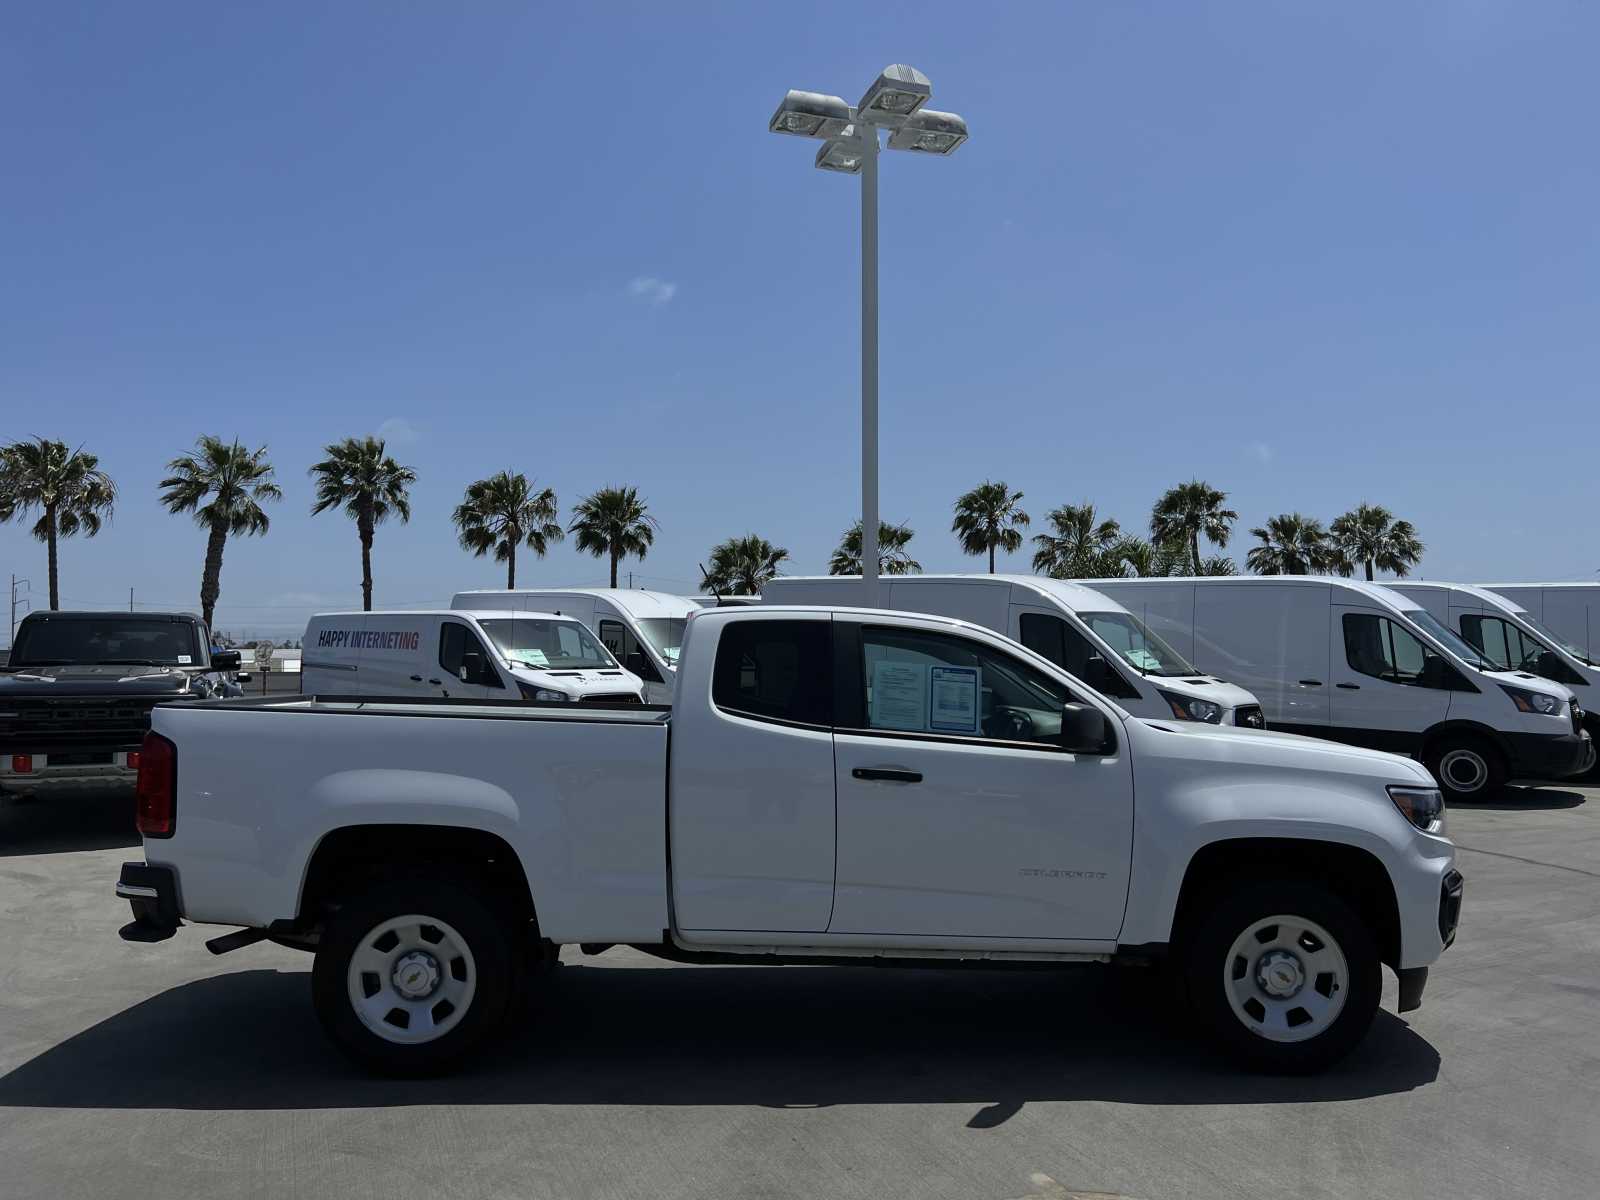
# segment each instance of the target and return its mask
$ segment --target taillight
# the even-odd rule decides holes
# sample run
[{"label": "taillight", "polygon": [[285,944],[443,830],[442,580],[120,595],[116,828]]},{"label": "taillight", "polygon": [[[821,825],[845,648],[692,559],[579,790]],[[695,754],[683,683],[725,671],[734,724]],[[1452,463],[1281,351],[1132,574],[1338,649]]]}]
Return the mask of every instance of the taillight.
[{"label": "taillight", "polygon": [[32,756],[28,754],[12,755],[12,770],[18,774],[29,774],[32,770]]},{"label": "taillight", "polygon": [[145,735],[139,754],[136,793],[136,828],[143,837],[163,838],[173,836],[176,814],[176,748],[171,741],[152,731]]},{"label": "taillight", "polygon": [[126,764],[129,769],[138,770],[140,759],[140,752],[136,751],[129,751],[126,756],[127,761]]}]

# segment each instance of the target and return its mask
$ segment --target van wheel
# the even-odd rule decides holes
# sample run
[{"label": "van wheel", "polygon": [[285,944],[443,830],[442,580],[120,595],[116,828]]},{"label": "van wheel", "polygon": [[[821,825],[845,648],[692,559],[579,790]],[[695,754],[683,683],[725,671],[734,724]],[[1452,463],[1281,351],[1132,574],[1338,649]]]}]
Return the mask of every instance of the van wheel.
[{"label": "van wheel", "polygon": [[1368,1031],[1381,997],[1381,968],[1376,944],[1362,921],[1343,901],[1324,887],[1285,880],[1251,885],[1221,899],[1196,928],[1183,953],[1187,992],[1200,1017],[1235,1056],[1255,1067],[1279,1073],[1306,1073],[1318,1071],[1347,1054]]},{"label": "van wheel", "polygon": [[1468,736],[1443,737],[1430,748],[1424,762],[1440,785],[1450,803],[1484,800],[1498,795],[1509,777],[1504,760],[1496,748],[1482,739]]},{"label": "van wheel", "polygon": [[316,952],[312,975],[313,1003],[322,1026],[339,1049],[364,1067],[384,1074],[415,1076],[437,1074],[455,1068],[504,1024],[512,988],[511,932],[485,899],[464,882],[444,877],[406,883],[383,883],[349,901],[330,919]]}]

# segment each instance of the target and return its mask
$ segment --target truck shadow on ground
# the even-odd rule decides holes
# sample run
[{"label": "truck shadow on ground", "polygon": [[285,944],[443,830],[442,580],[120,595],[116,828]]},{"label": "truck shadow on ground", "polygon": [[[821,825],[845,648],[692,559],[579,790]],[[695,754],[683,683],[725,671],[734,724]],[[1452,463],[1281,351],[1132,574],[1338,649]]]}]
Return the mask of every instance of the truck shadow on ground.
[{"label": "truck shadow on ground", "polygon": [[140,839],[134,827],[135,802],[131,789],[90,794],[62,793],[32,798],[0,797],[0,857],[87,851],[139,845]]},{"label": "truck shadow on ground", "polygon": [[848,1104],[967,1103],[978,1105],[968,1127],[998,1126],[1032,1101],[1102,1100],[1140,1104],[1226,1104],[1334,1101],[1405,1092],[1436,1080],[1438,1052],[1397,1017],[1381,1011],[1369,1036],[1351,1057],[1323,1075],[1301,1078],[1247,1074],[1189,1036],[1151,973],[1136,970],[994,971],[778,967],[605,968],[568,965],[555,972],[541,996],[518,1014],[521,1029],[462,1074],[438,1080],[396,1081],[367,1077],[346,1064],[325,1040],[310,1009],[307,973],[249,970],[183,984],[91,1027],[0,1078],[0,1105],[67,1108],[276,1109],[354,1108],[425,1104],[549,1104],[826,1106]]}]

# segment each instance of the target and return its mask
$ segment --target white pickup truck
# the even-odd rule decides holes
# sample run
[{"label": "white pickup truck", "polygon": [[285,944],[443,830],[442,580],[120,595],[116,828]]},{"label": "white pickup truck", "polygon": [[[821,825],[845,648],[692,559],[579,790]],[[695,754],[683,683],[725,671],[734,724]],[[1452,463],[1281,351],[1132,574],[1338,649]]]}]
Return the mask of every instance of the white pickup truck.
[{"label": "white pickup truck", "polygon": [[232,700],[156,708],[140,762],[138,808],[146,861],[125,864],[116,890],[135,911],[124,938],[157,942],[188,921],[243,927],[208,943],[218,954],[264,938],[313,951],[312,1000],[332,1041],[360,1062],[391,1074],[442,1072],[492,1036],[559,945],[629,945],[680,962],[924,961],[930,965],[1167,964],[1208,1033],[1247,1060],[1276,1070],[1313,1071],[1347,1052],[1365,1033],[1379,1004],[1382,963],[1398,972],[1400,1011],[1418,1007],[1429,966],[1453,940],[1463,892],[1437,786],[1421,765],[1397,756],[1289,735],[1131,716],[1041,656],[985,629],[953,619],[843,608],[704,610],[689,620],[672,709],[513,705],[471,700]]}]

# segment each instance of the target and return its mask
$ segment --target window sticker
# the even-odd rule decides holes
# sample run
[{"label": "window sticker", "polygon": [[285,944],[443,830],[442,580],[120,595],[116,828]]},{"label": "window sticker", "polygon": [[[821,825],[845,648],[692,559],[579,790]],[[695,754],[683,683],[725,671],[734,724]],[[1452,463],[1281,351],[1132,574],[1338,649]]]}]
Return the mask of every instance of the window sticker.
[{"label": "window sticker", "polygon": [[1162,665],[1159,659],[1147,649],[1141,648],[1134,648],[1125,652],[1125,656],[1135,668],[1145,672],[1159,671]]},{"label": "window sticker", "polygon": [[930,711],[929,726],[933,731],[978,734],[980,669],[972,667],[934,666],[930,672]]},{"label": "window sticker", "polygon": [[177,664],[184,665],[188,665],[192,663],[192,656],[184,654],[177,655]]},{"label": "window sticker", "polygon": [[544,651],[535,648],[519,649],[508,652],[509,657],[531,668],[542,669],[548,666],[548,659]]},{"label": "window sticker", "polygon": [[927,730],[928,668],[923,664],[879,660],[873,664],[869,710],[869,725],[874,728]]}]

